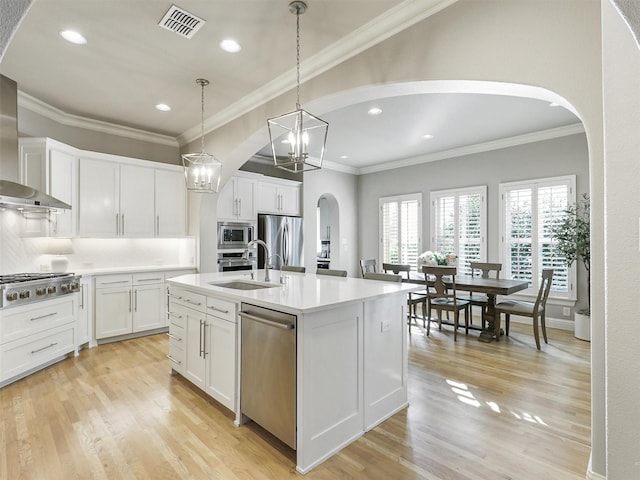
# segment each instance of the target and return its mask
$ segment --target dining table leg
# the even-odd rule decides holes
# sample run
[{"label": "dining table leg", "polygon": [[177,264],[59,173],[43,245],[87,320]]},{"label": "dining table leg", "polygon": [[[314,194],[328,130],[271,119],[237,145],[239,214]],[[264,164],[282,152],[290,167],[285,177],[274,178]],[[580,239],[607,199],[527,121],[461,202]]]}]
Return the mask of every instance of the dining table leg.
[{"label": "dining table leg", "polygon": [[496,313],[495,309],[496,301],[496,294],[487,294],[487,309],[486,316],[487,326],[481,332],[479,337],[479,341],[489,343],[496,337],[496,333],[495,329],[496,325]]}]

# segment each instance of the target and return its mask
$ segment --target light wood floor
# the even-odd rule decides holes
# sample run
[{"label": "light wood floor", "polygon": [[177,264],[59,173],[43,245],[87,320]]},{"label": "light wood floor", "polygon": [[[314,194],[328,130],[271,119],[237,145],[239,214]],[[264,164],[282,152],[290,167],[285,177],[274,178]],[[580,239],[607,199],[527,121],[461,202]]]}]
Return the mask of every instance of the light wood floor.
[{"label": "light wood floor", "polygon": [[574,339],[570,332],[550,330],[550,344],[537,351],[529,329],[514,323],[510,338],[489,344],[477,342],[477,333],[459,336],[455,345],[450,326],[425,338],[418,326],[412,329],[409,352],[409,406],[303,477],[295,471],[295,454],[254,425],[234,428],[231,413],[177,376],[169,376],[166,335],[159,335],[83,350],[78,358],[70,358],[0,390],[0,476],[1,480],[114,479],[274,479],[294,478],[325,479],[529,479],[560,480],[584,479],[590,448],[590,382],[589,343]]}]

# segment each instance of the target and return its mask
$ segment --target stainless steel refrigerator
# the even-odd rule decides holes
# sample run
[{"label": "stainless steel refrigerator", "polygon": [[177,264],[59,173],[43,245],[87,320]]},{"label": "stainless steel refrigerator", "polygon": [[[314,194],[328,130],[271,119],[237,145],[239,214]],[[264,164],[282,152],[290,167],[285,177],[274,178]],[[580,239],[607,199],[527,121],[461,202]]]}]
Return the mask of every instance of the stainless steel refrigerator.
[{"label": "stainless steel refrigerator", "polygon": [[[296,266],[302,266],[303,258],[303,238],[302,217],[297,217],[259,214],[258,217],[258,238],[267,244],[271,257],[268,263],[276,269],[280,269],[283,265]],[[258,247],[258,268],[263,268],[265,260],[265,256],[264,249]]]}]

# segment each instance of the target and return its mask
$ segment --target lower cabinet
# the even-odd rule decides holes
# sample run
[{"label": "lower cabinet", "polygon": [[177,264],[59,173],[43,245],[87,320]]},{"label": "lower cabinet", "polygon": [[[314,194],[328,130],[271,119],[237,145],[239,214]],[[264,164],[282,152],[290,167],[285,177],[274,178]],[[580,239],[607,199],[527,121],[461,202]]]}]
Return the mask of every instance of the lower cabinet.
[{"label": "lower cabinet", "polygon": [[168,357],[172,362],[172,369],[183,376],[232,411],[236,411],[237,361],[237,324],[236,319],[238,307],[236,303],[227,300],[205,296],[195,292],[173,287],[170,291],[169,314],[169,352]]},{"label": "lower cabinet", "polygon": [[108,275],[96,277],[95,296],[95,334],[97,340],[123,335],[161,328],[166,326],[164,277],[164,272],[153,272],[128,275]]},{"label": "lower cabinet", "polygon": [[77,343],[78,347],[90,343],[92,336],[93,314],[92,316],[93,305],[92,277],[83,276],[80,282],[80,286],[78,312]]}]

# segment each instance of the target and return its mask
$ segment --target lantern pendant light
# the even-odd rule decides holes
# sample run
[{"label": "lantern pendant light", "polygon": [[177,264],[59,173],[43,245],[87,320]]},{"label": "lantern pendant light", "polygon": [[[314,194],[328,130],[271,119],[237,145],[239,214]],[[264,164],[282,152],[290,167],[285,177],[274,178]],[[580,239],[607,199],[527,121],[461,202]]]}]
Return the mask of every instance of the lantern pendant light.
[{"label": "lantern pendant light", "polygon": [[208,85],[209,81],[200,77],[196,82],[201,88],[201,153],[192,153],[182,155],[187,190],[202,193],[214,193],[218,192],[222,168],[222,163],[212,155],[205,153],[204,146],[204,87]]},{"label": "lantern pendant light", "polygon": [[303,1],[292,1],[289,6],[290,12],[296,15],[296,110],[267,120],[274,163],[276,167],[294,172],[321,169],[324,155],[328,128],[328,123],[302,109],[300,105],[300,15],[306,12],[307,6]]}]

